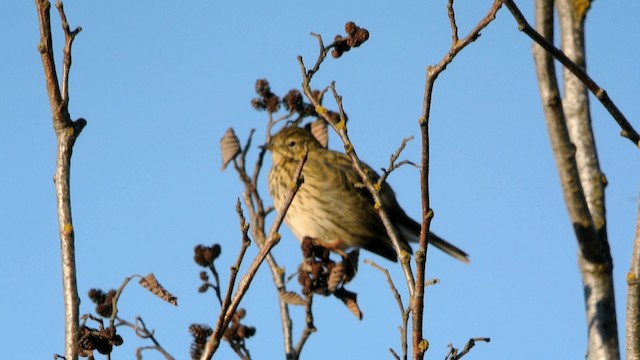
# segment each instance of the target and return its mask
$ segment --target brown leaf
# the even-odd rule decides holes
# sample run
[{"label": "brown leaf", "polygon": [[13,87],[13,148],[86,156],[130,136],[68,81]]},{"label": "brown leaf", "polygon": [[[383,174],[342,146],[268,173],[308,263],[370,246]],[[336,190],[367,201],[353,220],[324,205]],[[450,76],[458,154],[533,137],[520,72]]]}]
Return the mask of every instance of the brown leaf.
[{"label": "brown leaf", "polygon": [[344,269],[345,276],[343,281],[346,283],[350,282],[355,276],[357,272],[358,268],[359,250],[355,249],[348,253],[346,259],[342,260],[345,266],[345,271]]},{"label": "brown leaf", "polygon": [[327,287],[329,292],[333,293],[342,283],[344,278],[345,273],[345,269],[343,263],[339,263],[332,267],[327,283]]},{"label": "brown leaf", "polygon": [[306,302],[300,295],[296,293],[291,291],[287,291],[281,295],[282,300],[286,303],[292,305],[304,305],[307,303]]},{"label": "brown leaf", "polygon": [[344,288],[339,288],[334,292],[334,296],[340,299],[355,316],[362,321],[363,315],[357,303],[357,294],[349,291]]},{"label": "brown leaf", "polygon": [[177,306],[177,297],[176,297],[168,291],[160,284],[158,282],[153,273],[151,273],[140,280],[139,284],[163,300]]},{"label": "brown leaf", "polygon": [[239,141],[237,137],[234,132],[233,128],[229,128],[221,139],[220,142],[222,158],[222,170],[224,170],[229,163],[239,154],[241,150]]}]

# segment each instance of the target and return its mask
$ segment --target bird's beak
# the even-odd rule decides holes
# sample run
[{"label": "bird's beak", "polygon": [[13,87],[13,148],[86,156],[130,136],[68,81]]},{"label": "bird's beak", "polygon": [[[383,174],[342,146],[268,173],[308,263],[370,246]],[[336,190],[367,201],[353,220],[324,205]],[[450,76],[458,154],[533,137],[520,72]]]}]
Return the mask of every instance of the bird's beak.
[{"label": "bird's beak", "polygon": [[258,146],[260,149],[268,150],[272,150],[273,149],[273,145],[269,144],[266,144]]}]

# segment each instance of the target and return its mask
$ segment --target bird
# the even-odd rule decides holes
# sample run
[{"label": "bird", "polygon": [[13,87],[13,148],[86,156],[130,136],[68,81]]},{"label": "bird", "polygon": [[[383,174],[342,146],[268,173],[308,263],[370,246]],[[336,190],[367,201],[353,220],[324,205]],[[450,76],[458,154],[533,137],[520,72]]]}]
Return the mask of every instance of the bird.
[{"label": "bird", "polygon": [[[397,255],[383,222],[374,208],[374,200],[369,190],[362,186],[362,179],[353,167],[350,157],[343,153],[329,149],[319,143],[309,130],[293,125],[284,127],[270,138],[264,147],[271,152],[272,166],[268,175],[268,189],[276,209],[281,209],[293,181],[296,169],[306,151],[308,156],[302,170],[303,182],[291,203],[285,216],[284,222],[300,242],[307,237],[340,251],[362,248],[392,261],[397,261]],[[418,242],[421,225],[407,215],[398,202],[390,185],[385,182],[381,186],[379,193],[383,207],[397,231],[402,249],[411,254],[412,250],[408,242]],[[440,250],[465,263],[469,263],[469,255],[459,248],[431,232],[428,241]],[[368,164],[361,163],[375,184],[380,177]]]}]

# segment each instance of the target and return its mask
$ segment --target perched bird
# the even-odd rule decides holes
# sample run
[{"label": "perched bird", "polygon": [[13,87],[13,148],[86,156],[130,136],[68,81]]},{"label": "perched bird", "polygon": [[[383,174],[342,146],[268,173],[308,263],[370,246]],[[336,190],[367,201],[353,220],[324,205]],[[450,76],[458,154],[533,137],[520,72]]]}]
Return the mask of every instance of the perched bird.
[{"label": "perched bird", "polygon": [[[290,190],[295,171],[304,153],[308,149],[308,156],[302,171],[304,181],[293,200],[285,217],[285,222],[300,242],[306,236],[341,250],[352,248],[363,248],[393,261],[397,260],[396,253],[382,221],[375,210],[373,198],[367,189],[356,185],[362,183],[360,176],[353,168],[351,160],[346,154],[330,150],[322,146],[308,130],[294,126],[287,126],[272,137],[266,148],[271,151],[273,164],[268,177],[269,191],[277,210],[281,207],[287,194]],[[397,202],[394,192],[388,184],[383,183],[380,193],[384,209],[397,229],[403,250],[412,253],[409,242],[418,242],[421,225],[409,217]],[[468,254],[432,233],[430,233],[430,243],[450,255],[466,263],[469,263]],[[374,182],[380,177],[370,167],[363,163]]]}]

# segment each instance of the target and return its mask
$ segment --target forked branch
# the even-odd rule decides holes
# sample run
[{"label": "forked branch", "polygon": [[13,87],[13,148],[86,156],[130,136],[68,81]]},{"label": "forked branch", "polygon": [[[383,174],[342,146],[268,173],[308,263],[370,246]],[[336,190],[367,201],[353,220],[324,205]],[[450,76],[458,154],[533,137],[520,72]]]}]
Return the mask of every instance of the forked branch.
[{"label": "forked branch", "polygon": [[74,230],[71,213],[70,188],[70,179],[71,157],[75,141],[87,123],[83,118],[72,122],[68,109],[68,79],[71,62],[71,47],[74,39],[81,29],[70,30],[61,1],[56,4],[62,19],[65,38],[65,44],[63,56],[63,85],[61,94],[54,58],[50,18],[51,3],[46,0],[36,0],[40,32],[40,41],[38,47],[42,60],[47,90],[57,142],[56,168],[54,178],[57,206],[62,264],[63,295],[65,307],[65,359],[70,360],[77,360],[79,329],[79,299],[77,287],[75,259]]}]

